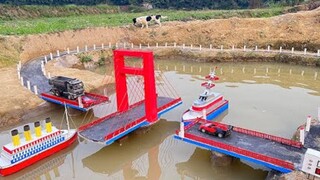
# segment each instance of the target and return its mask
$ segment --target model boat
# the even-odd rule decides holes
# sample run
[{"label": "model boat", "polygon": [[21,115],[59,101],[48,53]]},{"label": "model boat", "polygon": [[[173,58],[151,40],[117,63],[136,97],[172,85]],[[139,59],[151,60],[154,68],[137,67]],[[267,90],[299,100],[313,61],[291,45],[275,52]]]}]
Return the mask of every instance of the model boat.
[{"label": "model boat", "polygon": [[199,96],[199,98],[194,101],[191,107],[186,111],[184,113],[182,117],[182,120],[186,122],[189,121],[199,118],[203,118],[206,119],[211,120],[220,114],[227,109],[228,109],[228,101],[224,99],[224,96],[219,93],[211,91],[214,86],[215,88],[215,81],[219,79],[218,75],[217,77],[214,70],[210,74],[205,77],[206,81],[200,85],[205,88],[203,92]]},{"label": "model boat", "polygon": [[77,129],[69,129],[69,123],[67,117],[67,123],[68,129],[64,130],[61,130],[53,126],[50,118],[46,118],[45,120],[41,121],[37,121],[32,124],[28,124],[23,126],[23,137],[20,137],[20,133],[18,129],[21,129],[21,127],[11,130],[12,142],[7,144],[2,147],[0,158],[0,176],[6,176],[12,174],[37,162],[67,147],[73,143],[77,138]]}]

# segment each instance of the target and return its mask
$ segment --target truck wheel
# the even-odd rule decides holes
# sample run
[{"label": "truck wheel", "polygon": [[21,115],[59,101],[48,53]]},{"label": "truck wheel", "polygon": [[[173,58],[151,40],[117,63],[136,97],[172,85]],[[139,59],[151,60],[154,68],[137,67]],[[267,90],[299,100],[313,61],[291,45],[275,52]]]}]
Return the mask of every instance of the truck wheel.
[{"label": "truck wheel", "polygon": [[218,133],[218,137],[221,138],[223,137],[223,134],[222,133]]},{"label": "truck wheel", "polygon": [[59,97],[59,95],[60,95],[58,91],[54,91],[54,95]]}]

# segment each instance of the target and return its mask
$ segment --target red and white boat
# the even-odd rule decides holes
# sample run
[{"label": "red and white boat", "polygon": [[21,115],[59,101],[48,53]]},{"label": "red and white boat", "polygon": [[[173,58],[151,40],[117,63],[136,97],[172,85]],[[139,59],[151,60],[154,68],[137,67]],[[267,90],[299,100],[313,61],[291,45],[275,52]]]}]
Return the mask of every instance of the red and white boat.
[{"label": "red and white boat", "polygon": [[20,137],[19,129],[23,127],[19,127],[16,129],[11,130],[12,142],[7,144],[3,146],[0,157],[0,176],[6,176],[12,174],[37,162],[44,158],[49,156],[67,147],[73,143],[77,138],[77,129],[69,129],[69,123],[67,122],[68,130],[61,130],[52,125],[50,118],[48,118],[41,122],[40,121],[34,122],[34,127],[31,123],[23,126],[24,133],[23,131],[24,136]]},{"label": "red and white boat", "polygon": [[189,121],[193,120],[197,118],[202,118],[206,119],[211,120],[218,116],[219,115],[228,108],[228,101],[224,99],[224,96],[219,93],[215,92],[214,93],[211,89],[215,86],[214,81],[219,80],[219,79],[218,75],[217,77],[214,71],[205,77],[207,81],[201,84],[205,89],[204,92],[200,94],[198,99],[193,102],[192,106],[188,110],[183,113],[182,120],[185,121]]}]

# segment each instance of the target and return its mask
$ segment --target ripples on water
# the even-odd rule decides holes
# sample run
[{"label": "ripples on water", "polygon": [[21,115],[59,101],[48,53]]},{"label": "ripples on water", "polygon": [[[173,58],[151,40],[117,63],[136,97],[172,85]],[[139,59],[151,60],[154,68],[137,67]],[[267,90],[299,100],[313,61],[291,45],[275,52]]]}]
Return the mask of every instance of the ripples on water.
[{"label": "ripples on water", "polygon": [[[68,149],[58,153],[8,178],[11,179],[19,178],[26,179],[39,177],[43,179],[53,178],[64,179],[160,179],[253,179],[265,179],[267,171],[257,170],[235,159],[229,167],[212,167],[210,160],[210,152],[176,140],[172,136],[175,130],[179,128],[180,115],[187,109],[202,90],[200,84],[211,69],[217,66],[216,71],[220,78],[214,90],[221,93],[230,101],[228,112],[221,117],[219,121],[284,137],[291,138],[297,126],[305,122],[307,115],[316,116],[317,107],[320,106],[320,77],[319,68],[307,67],[281,64],[259,63],[223,63],[217,64],[188,62],[176,60],[158,60],[155,67],[169,80],[183,100],[183,104],[177,108],[163,116],[161,121],[145,133],[133,133],[122,144],[116,143],[106,147],[82,141]],[[76,126],[86,123],[104,115],[105,111],[102,107],[85,114],[73,113],[72,118]],[[62,119],[63,108],[54,109],[50,114],[43,114],[25,121],[30,122],[50,116],[54,119]],[[0,145],[6,144],[10,139],[8,135],[9,128],[2,130],[0,134]],[[115,103],[114,87],[108,85],[106,92],[111,98],[111,103]],[[97,69],[96,72],[111,75],[113,64],[105,68]],[[131,65],[138,66],[140,62],[135,60]],[[61,121],[53,121],[55,125],[59,127]],[[111,107],[108,111],[115,111]]]}]

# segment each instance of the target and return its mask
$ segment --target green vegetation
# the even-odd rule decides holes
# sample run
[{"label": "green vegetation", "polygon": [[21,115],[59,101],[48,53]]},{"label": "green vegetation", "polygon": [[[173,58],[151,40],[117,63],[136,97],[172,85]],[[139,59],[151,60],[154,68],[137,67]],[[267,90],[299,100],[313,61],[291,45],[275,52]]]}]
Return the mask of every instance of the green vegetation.
[{"label": "green vegetation", "polygon": [[267,7],[271,4],[290,5],[295,5],[306,0],[214,0],[216,1],[210,0],[0,0],[0,4],[1,3],[16,5],[65,5],[69,4],[84,5],[110,4],[123,6],[134,5],[140,6],[143,4],[150,4],[156,8],[169,9],[167,8],[180,9],[231,9],[256,8]]},{"label": "green vegetation", "polygon": [[83,63],[87,63],[93,61],[93,59],[91,55],[80,55],[80,62]]},{"label": "green vegetation", "polygon": [[74,5],[56,6],[31,5],[18,6],[8,5],[0,5],[0,20],[6,21],[9,20],[30,19],[39,18],[64,17],[73,16],[89,15],[102,14],[106,14],[117,13],[119,10],[119,8],[115,6],[102,5],[92,6],[78,6]]},{"label": "green vegetation", "polygon": [[95,63],[99,66],[104,66],[105,65],[106,57],[104,53],[105,52],[101,52],[100,56],[97,63]]},{"label": "green vegetation", "polygon": [[279,15],[283,12],[284,8],[282,7],[278,7],[274,8],[266,9],[242,10],[217,10],[195,11],[190,11],[162,10],[155,10],[149,11],[142,13],[116,13],[112,14],[90,15],[85,15],[62,17],[57,17],[47,18],[47,17],[31,19],[27,19],[0,21],[0,34],[7,35],[19,35],[36,34],[43,33],[58,32],[68,30],[74,30],[86,28],[91,27],[107,27],[127,25],[132,23],[132,18],[142,16],[148,14],[160,14],[168,16],[167,21],[185,21],[197,19],[200,20],[204,20],[218,18],[241,17],[254,17],[261,18]]}]

